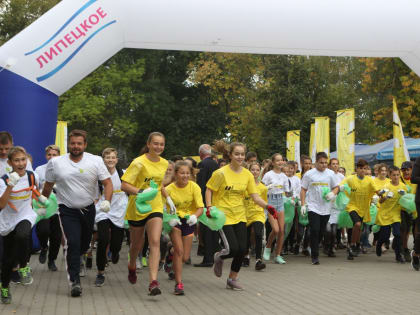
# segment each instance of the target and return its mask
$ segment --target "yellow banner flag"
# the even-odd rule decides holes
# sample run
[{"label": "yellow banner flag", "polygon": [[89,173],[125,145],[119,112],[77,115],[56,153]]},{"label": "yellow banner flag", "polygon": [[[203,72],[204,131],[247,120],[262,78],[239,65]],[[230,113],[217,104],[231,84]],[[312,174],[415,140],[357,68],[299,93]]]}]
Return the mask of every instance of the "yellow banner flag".
[{"label": "yellow banner flag", "polygon": [[63,121],[57,121],[56,136],[55,143],[60,149],[60,154],[63,155],[67,153],[67,122]]},{"label": "yellow banner flag", "polygon": [[296,161],[298,164],[299,169],[301,169],[300,164],[300,130],[293,130],[287,132],[287,155],[286,153],[287,160],[292,161]]},{"label": "yellow banner flag", "polygon": [[328,156],[329,158],[330,152],[330,132],[329,125],[330,121],[329,117],[315,117],[315,146],[316,152],[315,154],[319,152],[325,152]]},{"label": "yellow banner flag", "polygon": [[310,159],[311,157],[312,162],[315,162],[316,149],[315,144],[315,125],[313,122],[311,125],[310,138],[309,153]]},{"label": "yellow banner flag", "polygon": [[354,172],[355,162],[355,113],[354,109],[346,109],[337,111],[336,129],[336,136],[337,156],[340,165],[346,169],[347,174],[351,174]]},{"label": "yellow banner flag", "polygon": [[404,161],[410,161],[410,159],[405,140],[402,128],[402,125],[399,116],[396,102],[394,97],[393,102],[393,127],[394,149],[394,165],[400,168]]}]

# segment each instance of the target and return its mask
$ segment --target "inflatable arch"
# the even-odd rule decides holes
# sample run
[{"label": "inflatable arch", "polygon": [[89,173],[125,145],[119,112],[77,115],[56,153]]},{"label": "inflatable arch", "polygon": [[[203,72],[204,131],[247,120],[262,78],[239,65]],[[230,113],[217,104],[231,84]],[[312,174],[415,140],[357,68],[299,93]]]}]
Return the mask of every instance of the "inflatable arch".
[{"label": "inflatable arch", "polygon": [[0,130],[9,130],[13,135],[16,143],[24,146],[33,154],[36,165],[44,159],[43,148],[54,141],[57,117],[58,97],[123,48],[137,48],[281,54],[346,56],[399,57],[416,72],[420,74],[419,18],[420,2],[409,0],[258,0],[117,0],[64,0],[0,48]]}]

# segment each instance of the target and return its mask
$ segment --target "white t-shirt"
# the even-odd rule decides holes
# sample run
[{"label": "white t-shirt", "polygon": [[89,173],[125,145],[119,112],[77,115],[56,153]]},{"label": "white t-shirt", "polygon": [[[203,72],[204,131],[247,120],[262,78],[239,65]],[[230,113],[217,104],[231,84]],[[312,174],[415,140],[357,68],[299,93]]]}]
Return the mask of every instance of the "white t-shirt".
[{"label": "white t-shirt", "polygon": [[41,190],[44,185],[45,181],[45,176],[47,165],[47,163],[37,167],[35,170],[35,172],[38,176],[39,178],[40,188]]},{"label": "white t-shirt", "polygon": [[293,177],[288,177],[289,182],[290,181],[293,194],[293,197],[296,198],[300,198],[301,186],[301,179],[296,176],[291,176]]},{"label": "white t-shirt", "polygon": [[[4,175],[12,172],[12,166],[9,165],[7,161],[9,160],[6,158],[0,158],[0,177]],[[29,159],[27,159],[27,163],[26,170],[33,171],[32,165]]]},{"label": "white t-shirt", "polygon": [[308,207],[308,211],[314,212],[320,215],[330,215],[331,204],[334,202],[326,202],[322,197],[322,187],[329,187],[331,190],[339,185],[339,182],[336,177],[333,171],[326,169],[325,171],[321,172],[315,168],[306,172],[302,180],[302,188],[307,189],[306,195],[305,202]]},{"label": "white t-shirt", "polygon": [[97,193],[98,180],[104,180],[111,177],[101,157],[84,152],[81,160],[77,163],[72,161],[68,154],[48,160],[45,177],[47,182],[56,183],[57,197],[58,204],[63,204],[68,207],[78,209],[91,205],[94,201]]},{"label": "white t-shirt", "polygon": [[[337,209],[335,205],[335,202],[333,202],[331,206],[331,213],[329,221],[330,224],[337,224],[338,220],[338,216],[340,212],[341,211]],[[338,172],[333,174],[335,176],[338,183],[342,183],[340,182],[345,178],[344,175]]]},{"label": "white t-shirt", "polygon": [[[13,193],[14,191],[18,191],[29,187],[29,182],[27,174],[23,175],[17,183],[13,188],[11,196],[9,202],[13,204],[18,211],[17,212],[8,205],[0,211],[0,235],[5,236],[12,232],[15,228],[18,223],[24,220],[28,220],[31,224],[32,227],[35,223],[37,216],[35,212],[32,208],[32,191],[25,191],[17,193]],[[6,191],[7,186],[3,179],[0,179],[0,197]],[[37,176],[34,172],[35,184],[38,188],[39,181]]]},{"label": "white t-shirt", "polygon": [[273,169],[265,174],[262,180],[263,183],[267,186],[274,184],[276,186],[271,188],[268,191],[269,194],[283,194],[285,190],[289,185],[287,176],[283,173],[275,173]]},{"label": "white t-shirt", "polygon": [[124,228],[124,217],[126,212],[126,208],[128,203],[128,198],[126,194],[121,190],[121,181],[119,177],[118,172],[115,170],[111,177],[112,182],[113,186],[113,193],[111,203],[111,209],[107,214],[99,209],[101,202],[105,200],[104,194],[101,195],[98,202],[96,204],[96,213],[95,222],[97,223],[102,220],[111,219],[112,223],[119,227]]}]

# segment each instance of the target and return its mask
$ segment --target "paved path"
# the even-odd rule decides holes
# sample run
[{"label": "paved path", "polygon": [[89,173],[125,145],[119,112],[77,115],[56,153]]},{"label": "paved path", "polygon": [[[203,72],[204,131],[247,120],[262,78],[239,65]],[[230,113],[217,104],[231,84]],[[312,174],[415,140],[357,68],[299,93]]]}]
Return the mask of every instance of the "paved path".
[{"label": "paved path", "polygon": [[[168,280],[166,275],[162,270],[159,274],[163,294],[158,297],[148,297],[147,292],[147,267],[139,273],[139,282],[132,286],[127,280],[126,259],[121,259],[120,263],[109,267],[106,274],[106,283],[101,289],[94,286],[95,268],[89,271],[87,277],[82,278],[83,298],[70,298],[61,252],[58,261],[59,272],[49,272],[46,266],[38,263],[38,256],[32,256],[31,265],[34,271],[34,282],[31,286],[11,285],[13,300],[11,305],[0,305],[0,315],[19,314],[43,315],[56,314],[102,314],[183,314],[323,314],[420,314],[420,273],[412,270],[410,264],[401,265],[394,262],[394,254],[389,252],[378,258],[371,252],[358,258],[354,261],[346,261],[344,250],[340,250],[337,258],[320,257],[321,265],[312,266],[308,257],[286,255],[287,264],[282,266],[269,263],[265,272],[255,272],[253,258],[250,267],[241,269],[240,280],[246,290],[242,292],[226,290],[225,283],[229,263],[225,262],[224,275],[220,279],[215,277],[210,268],[196,268],[186,265],[184,273],[185,296],[173,296],[174,282]],[[193,262],[199,262],[201,257],[192,256]],[[125,245],[121,257],[126,257],[127,249]]]}]

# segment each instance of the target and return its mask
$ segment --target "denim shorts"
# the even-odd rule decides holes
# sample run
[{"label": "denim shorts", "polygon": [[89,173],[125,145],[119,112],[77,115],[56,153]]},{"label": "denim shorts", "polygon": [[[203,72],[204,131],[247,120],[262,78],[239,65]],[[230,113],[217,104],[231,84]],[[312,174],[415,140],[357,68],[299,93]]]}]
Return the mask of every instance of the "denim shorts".
[{"label": "denim shorts", "polygon": [[283,212],[284,210],[284,203],[283,194],[268,194],[268,204],[272,206],[276,209],[277,212]]}]

